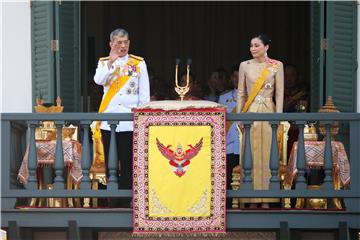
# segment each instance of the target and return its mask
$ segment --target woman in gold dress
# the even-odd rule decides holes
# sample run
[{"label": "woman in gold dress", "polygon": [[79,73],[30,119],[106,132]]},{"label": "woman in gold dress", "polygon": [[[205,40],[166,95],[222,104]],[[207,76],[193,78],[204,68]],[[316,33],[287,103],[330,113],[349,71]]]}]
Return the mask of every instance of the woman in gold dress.
[{"label": "woman in gold dress", "polygon": [[[279,113],[283,112],[284,78],[283,64],[279,61],[271,59],[266,55],[269,48],[270,40],[264,33],[251,38],[250,51],[253,59],[242,62],[239,68],[238,98],[237,105],[237,112],[270,113],[274,112]],[[253,167],[252,172],[253,186],[255,190],[265,190],[269,188],[269,182],[271,175],[269,166],[270,160],[270,152],[272,133],[271,128],[268,122],[260,122],[258,121],[253,123],[250,132],[251,147],[252,153]],[[270,202],[278,202],[280,199],[268,198],[253,198],[249,199],[242,199],[242,202],[250,202],[250,208],[255,208],[259,202],[262,208],[268,208]]]}]

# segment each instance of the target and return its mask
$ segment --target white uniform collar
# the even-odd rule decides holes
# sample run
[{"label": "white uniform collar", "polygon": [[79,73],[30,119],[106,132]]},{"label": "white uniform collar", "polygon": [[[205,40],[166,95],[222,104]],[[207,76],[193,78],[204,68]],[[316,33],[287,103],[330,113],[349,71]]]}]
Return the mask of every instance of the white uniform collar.
[{"label": "white uniform collar", "polygon": [[120,62],[124,62],[128,60],[129,56],[129,54],[126,54],[125,56],[117,58],[116,62],[117,61]]}]

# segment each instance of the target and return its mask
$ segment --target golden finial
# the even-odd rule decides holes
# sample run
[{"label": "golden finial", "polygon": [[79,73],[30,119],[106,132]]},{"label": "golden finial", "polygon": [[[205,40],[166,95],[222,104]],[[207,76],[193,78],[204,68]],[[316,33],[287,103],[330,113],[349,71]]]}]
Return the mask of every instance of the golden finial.
[{"label": "golden finial", "polygon": [[[327,113],[331,113],[340,112],[335,106],[334,104],[331,96],[328,96],[327,100],[324,106],[320,108],[321,109],[317,112]],[[331,128],[331,139],[334,140],[334,137],[338,134],[339,128],[339,123],[338,121],[334,121]],[[320,122],[320,127],[319,127],[321,135],[326,136],[326,132],[325,127],[323,122]]]},{"label": "golden finial", "polygon": [[189,79],[190,71],[191,59],[188,59],[187,62],[187,78],[186,85],[184,86],[179,86],[178,79],[178,67],[180,63],[180,59],[176,59],[175,76],[175,90],[178,94],[180,97],[181,101],[183,101],[183,99],[186,94],[190,89],[189,84]]},{"label": "golden finial", "polygon": [[315,129],[314,123],[310,122],[309,123],[305,125],[304,130],[304,140],[307,141],[305,140],[312,141],[317,141],[318,137],[316,131],[316,127]]}]

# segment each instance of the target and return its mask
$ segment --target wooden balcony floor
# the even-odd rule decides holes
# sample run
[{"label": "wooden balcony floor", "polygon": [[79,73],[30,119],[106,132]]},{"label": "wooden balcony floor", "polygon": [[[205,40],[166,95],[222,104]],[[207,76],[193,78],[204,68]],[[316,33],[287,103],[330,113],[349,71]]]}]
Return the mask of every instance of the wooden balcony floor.
[{"label": "wooden balcony floor", "polygon": [[[206,238],[200,237],[188,238],[186,239],[201,240],[240,240],[276,240],[276,232],[228,232],[226,237],[218,238]],[[301,235],[301,240],[330,240],[335,239],[335,234],[332,232],[303,232],[299,234]],[[131,237],[131,232],[119,232],[114,231],[110,232],[98,232],[98,240],[116,240],[120,239],[125,240],[135,239]],[[66,239],[66,232],[34,232],[34,240],[45,240],[49,239],[58,240]],[[161,238],[163,239],[178,240],[182,240],[185,238]],[[157,240],[160,238],[140,238],[146,240]]]}]

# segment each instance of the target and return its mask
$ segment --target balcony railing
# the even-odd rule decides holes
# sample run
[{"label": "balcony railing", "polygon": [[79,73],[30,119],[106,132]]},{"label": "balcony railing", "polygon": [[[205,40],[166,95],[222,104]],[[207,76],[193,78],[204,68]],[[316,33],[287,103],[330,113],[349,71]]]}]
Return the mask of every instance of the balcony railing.
[{"label": "balcony railing", "polygon": [[[91,232],[95,229],[132,229],[132,209],[50,208],[43,208],[22,210],[14,208],[17,199],[26,198],[87,198],[132,197],[132,189],[117,189],[117,183],[110,189],[92,190],[88,171],[92,164],[91,141],[89,134],[90,123],[95,120],[108,121],[114,125],[118,121],[130,121],[134,118],[132,114],[61,113],[49,114],[18,113],[2,113],[1,118],[1,218],[2,227],[8,229],[11,236],[19,236],[19,229],[32,228],[68,228],[71,235],[79,238],[79,229],[87,229]],[[280,121],[291,121],[299,128],[297,160],[298,177],[295,186],[290,190],[281,189],[278,177],[279,165],[276,137],[272,137],[272,143],[270,161],[271,177],[269,190],[252,190],[251,171],[252,165],[249,133],[245,135],[244,161],[243,165],[245,177],[239,190],[228,190],[227,198],[296,198],[300,197],[311,198],[340,198],[344,200],[345,206],[344,211],[321,210],[297,210],[291,209],[265,210],[227,210],[227,226],[229,230],[256,229],[278,231],[278,239],[290,239],[290,232],[299,229],[325,229],[329,230],[338,229],[338,239],[350,239],[349,229],[360,229],[360,113],[299,113],[265,114],[245,113],[247,114],[227,114],[227,121],[243,121],[246,133],[250,132],[251,124],[255,121],[269,121],[275,134]],[[326,129],[325,145],[324,182],[321,190],[307,190],[305,175],[306,170],[303,129],[306,121],[323,121]],[[57,130],[57,142],[56,149],[54,190],[38,190],[36,180],[36,160],[35,129],[41,121],[54,120]],[[70,122],[79,127],[82,146],[82,155],[81,164],[83,172],[83,178],[79,190],[69,190],[65,189],[63,174],[64,168],[61,134],[64,122]],[[348,133],[345,138],[350,165],[351,184],[347,189],[333,190],[332,156],[330,132],[332,121],[338,121],[348,128]],[[26,146],[26,130],[29,137],[29,180],[25,188],[17,182],[16,178]],[[117,171],[116,164],[109,164],[110,170]]]}]

